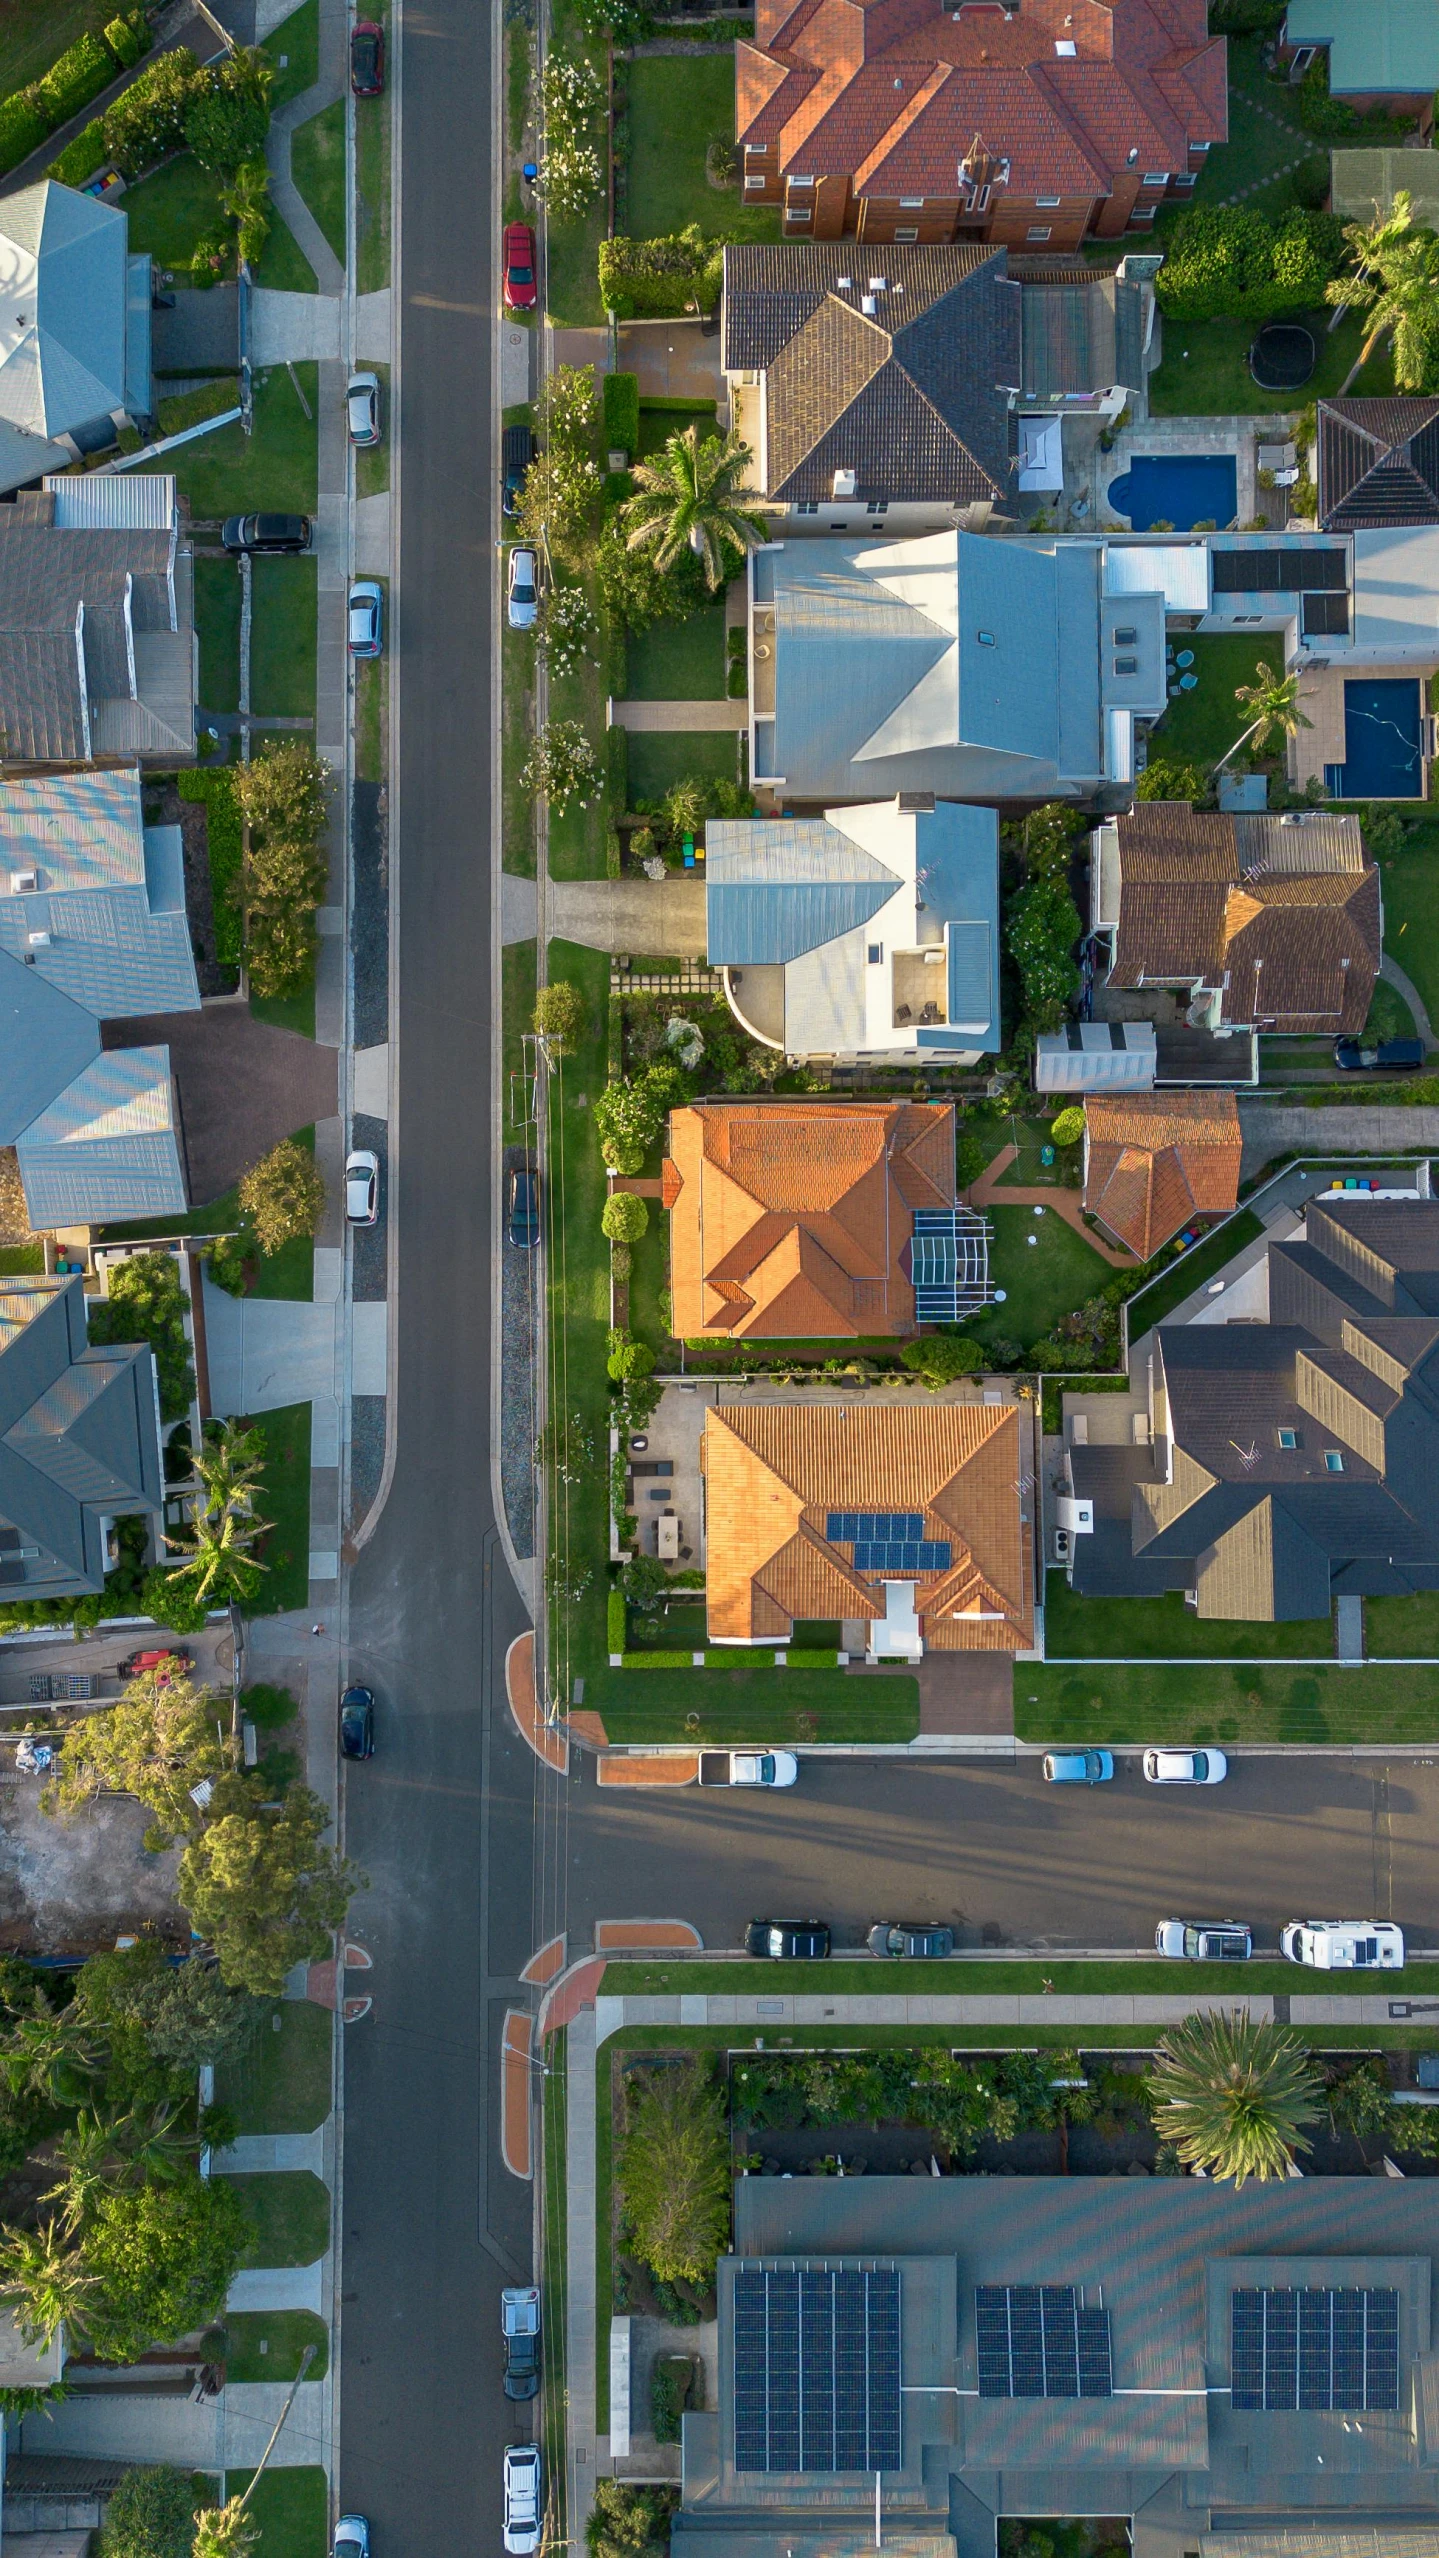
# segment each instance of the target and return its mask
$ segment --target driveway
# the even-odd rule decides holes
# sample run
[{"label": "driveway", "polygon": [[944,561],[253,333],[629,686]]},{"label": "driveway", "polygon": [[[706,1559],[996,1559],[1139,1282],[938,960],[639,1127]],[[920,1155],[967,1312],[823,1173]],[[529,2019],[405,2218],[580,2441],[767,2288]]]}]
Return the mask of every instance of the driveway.
[{"label": "driveway", "polygon": [[243,999],[207,1002],[199,1012],[135,1018],[103,1024],[102,1038],[105,1049],[167,1044],[179,1090],[191,1200],[198,1205],[217,1199],[281,1139],[338,1113],[337,1051],[253,1017]]},{"label": "driveway", "polygon": [[1356,1098],[1356,1102],[1310,1107],[1241,1101],[1242,1160],[1241,1179],[1248,1181],[1283,1152],[1317,1155],[1331,1152],[1358,1155],[1415,1154],[1439,1148],[1439,1108],[1424,1106],[1368,1105]]}]

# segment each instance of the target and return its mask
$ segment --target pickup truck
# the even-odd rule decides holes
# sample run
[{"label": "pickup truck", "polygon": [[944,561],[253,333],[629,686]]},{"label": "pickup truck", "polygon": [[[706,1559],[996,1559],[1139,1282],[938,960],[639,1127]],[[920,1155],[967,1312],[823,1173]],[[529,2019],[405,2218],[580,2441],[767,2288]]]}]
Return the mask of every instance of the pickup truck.
[{"label": "pickup truck", "polygon": [[788,1787],[795,1783],[798,1772],[797,1758],[787,1751],[759,1752],[718,1751],[700,1753],[699,1782],[701,1786],[741,1786]]}]

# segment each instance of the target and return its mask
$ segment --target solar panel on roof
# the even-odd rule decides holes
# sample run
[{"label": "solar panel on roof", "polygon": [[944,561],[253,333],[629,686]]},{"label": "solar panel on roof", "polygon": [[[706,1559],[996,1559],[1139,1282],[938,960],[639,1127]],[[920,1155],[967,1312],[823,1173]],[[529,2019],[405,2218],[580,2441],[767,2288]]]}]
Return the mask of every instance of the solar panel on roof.
[{"label": "solar panel on roof", "polygon": [[980,2398],[1086,2398],[1111,2396],[1113,2389],[1109,2313],[1102,2307],[1083,2304],[1073,2286],[978,2286],[975,2297],[978,2385]]},{"label": "solar panel on roof", "polygon": [[779,2473],[895,2470],[902,2465],[900,2389],[900,2279],[897,2267],[841,2266],[803,2267],[747,2263],[736,2271],[733,2308],[735,2468],[740,2471]]},{"label": "solar panel on roof", "polygon": [[1398,2405],[1398,2291],[1389,2289],[1304,2287],[1235,2290],[1231,2307],[1231,2404],[1238,2410],[1395,2410]]}]

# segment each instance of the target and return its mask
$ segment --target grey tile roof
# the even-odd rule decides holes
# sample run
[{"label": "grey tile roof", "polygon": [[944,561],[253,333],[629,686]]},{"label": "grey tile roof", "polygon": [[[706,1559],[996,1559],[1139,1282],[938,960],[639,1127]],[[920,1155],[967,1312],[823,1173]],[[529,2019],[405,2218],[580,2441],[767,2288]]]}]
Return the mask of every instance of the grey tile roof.
[{"label": "grey tile roof", "polygon": [[[6,1599],[76,1595],[102,1589],[105,1565],[101,1518],[157,1511],[164,1493],[153,1360],[149,1347],[91,1349],[87,1343],[85,1305],[81,1280],[36,1278],[0,1281],[0,1586]],[[39,1548],[37,1556],[21,1558],[17,1547]]]},{"label": "grey tile roof", "polygon": [[[138,769],[0,780],[0,949],[23,961],[37,929],[50,933],[51,941],[31,951],[31,973],[67,995],[97,1020],[198,1009],[200,999],[187,921],[175,829],[151,847],[143,823]],[[30,877],[37,887],[15,890],[11,880]]]}]

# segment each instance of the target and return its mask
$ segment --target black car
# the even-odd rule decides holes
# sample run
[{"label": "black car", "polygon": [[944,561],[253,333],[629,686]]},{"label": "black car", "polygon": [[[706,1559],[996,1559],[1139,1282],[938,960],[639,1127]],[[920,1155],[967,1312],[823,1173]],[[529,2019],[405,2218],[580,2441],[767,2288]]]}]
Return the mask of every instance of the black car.
[{"label": "black car", "polygon": [[540,1240],[539,1179],[537,1172],[528,1168],[517,1168],[510,1173],[508,1195],[507,1238],[512,1247],[527,1250],[536,1248]]},{"label": "black car", "polygon": [[1385,1073],[1416,1071],[1424,1065],[1425,1051],[1421,1041],[1400,1038],[1366,1045],[1360,1038],[1347,1037],[1336,1040],[1333,1054],[1336,1067],[1345,1072],[1370,1071]]},{"label": "black car", "polygon": [[941,1959],[953,1953],[954,1933],[948,1926],[881,1922],[871,1927],[867,1934],[866,1943],[871,1953],[881,1957],[923,1959]]},{"label": "black car", "polygon": [[345,1691],[340,1701],[340,1753],[348,1759],[366,1760],[374,1755],[374,1700],[372,1692],[363,1686],[353,1686]]},{"label": "black car", "polygon": [[826,1959],[831,1953],[831,1935],[828,1925],[817,1921],[788,1922],[757,1920],[749,1923],[745,1936],[745,1951],[751,1956],[765,1959],[786,1960]]},{"label": "black car", "polygon": [[502,447],[502,511],[510,519],[515,515],[524,478],[535,457],[535,439],[529,426],[517,425],[504,429]]},{"label": "black car", "polygon": [[222,527],[222,542],[226,551],[238,555],[291,555],[309,552],[312,546],[313,530],[311,521],[307,516],[269,513],[259,513],[227,518]]}]

